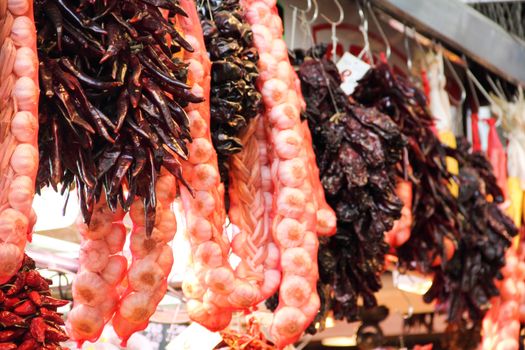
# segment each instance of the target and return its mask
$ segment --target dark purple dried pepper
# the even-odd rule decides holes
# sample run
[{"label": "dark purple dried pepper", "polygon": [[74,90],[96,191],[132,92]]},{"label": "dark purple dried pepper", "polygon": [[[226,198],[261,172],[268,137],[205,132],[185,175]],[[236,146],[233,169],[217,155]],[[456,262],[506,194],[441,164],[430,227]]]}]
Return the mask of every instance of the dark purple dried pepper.
[{"label": "dark purple dried pepper", "polygon": [[[84,220],[89,223],[95,203],[105,194],[108,206],[114,211],[119,203],[127,211],[136,196],[148,203],[145,209],[146,222],[150,223],[155,211],[156,201],[154,192],[156,177],[150,174],[159,171],[164,161],[174,151],[180,158],[187,158],[188,150],[186,145],[191,139],[187,117],[174,106],[186,106],[191,102],[196,103],[203,100],[190,92],[187,83],[187,66],[172,55],[182,49],[192,51],[191,45],[175,30],[173,14],[185,16],[175,0],[136,0],[97,2],[85,1],[80,4],[70,0],[42,0],[35,3],[35,21],[37,25],[42,93],[40,101],[41,124],[39,130],[40,164],[37,179],[37,190],[47,185],[57,188],[60,183],[66,190],[75,184],[78,188]],[[180,164],[171,161],[169,168],[183,183]],[[142,108],[147,100],[152,103],[148,115],[143,115]],[[171,11],[168,19],[164,17],[161,8]],[[146,161],[151,153],[153,162]],[[153,182],[146,186],[143,179]],[[148,234],[153,227],[148,225]]]}]

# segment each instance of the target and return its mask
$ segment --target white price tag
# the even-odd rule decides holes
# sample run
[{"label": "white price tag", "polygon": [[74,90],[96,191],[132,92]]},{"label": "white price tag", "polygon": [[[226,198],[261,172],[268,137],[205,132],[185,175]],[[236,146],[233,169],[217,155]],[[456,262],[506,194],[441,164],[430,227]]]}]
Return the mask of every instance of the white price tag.
[{"label": "white price tag", "polygon": [[336,65],[341,75],[343,81],[341,85],[342,90],[348,95],[352,94],[357,85],[358,80],[362,78],[371,67],[371,66],[355,56],[346,51]]},{"label": "white price tag", "polygon": [[220,334],[215,332],[210,331],[204,327],[196,323],[193,323],[187,328],[167,346],[167,350],[213,350],[222,340]]},{"label": "white price tag", "polygon": [[492,117],[491,111],[489,106],[481,106],[478,110],[478,116],[479,120],[478,123],[479,135],[481,144],[481,148],[483,152],[487,152],[488,146],[488,137],[490,129],[489,124],[485,121]]},{"label": "white price tag", "polygon": [[392,271],[392,275],[394,287],[406,292],[415,294],[424,295],[430,288],[432,284],[432,280],[429,278],[418,273],[414,271],[408,271],[402,275],[397,269]]}]

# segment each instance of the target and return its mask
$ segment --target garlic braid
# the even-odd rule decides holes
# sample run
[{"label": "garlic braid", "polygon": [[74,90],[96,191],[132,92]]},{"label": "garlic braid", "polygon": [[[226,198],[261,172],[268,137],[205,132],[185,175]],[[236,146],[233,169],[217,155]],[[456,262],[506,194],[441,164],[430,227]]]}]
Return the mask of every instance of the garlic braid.
[{"label": "garlic braid", "polygon": [[77,226],[81,236],[79,267],[72,286],[74,307],[67,320],[67,328],[69,336],[80,345],[85,341],[95,341],[100,336],[105,324],[111,320],[117,308],[120,298],[118,290],[127,269],[127,261],[122,252],[126,237],[126,229],[122,222],[125,213],[120,208],[114,214],[103,199],[96,204],[89,226],[85,224],[82,217],[78,217]]},{"label": "garlic braid", "polygon": [[26,241],[31,239],[31,233],[36,220],[36,215],[32,207],[35,180],[38,168],[38,146],[37,142],[38,130],[38,67],[35,41],[32,0],[14,2],[5,0],[0,2],[0,228],[0,283],[7,282],[18,270],[23,263]]},{"label": "garlic braid", "polygon": [[172,268],[174,259],[172,249],[169,244],[174,238],[177,227],[176,218],[171,206],[175,199],[177,183],[175,177],[167,171],[162,171],[156,184],[155,191],[157,195],[157,214],[151,235],[147,235],[145,225],[143,203],[142,199],[136,199],[132,206],[130,214],[133,225],[130,241],[130,248],[132,255],[132,262],[127,272],[127,289],[122,297],[117,311],[113,319],[113,326],[122,341],[121,345],[126,346],[127,341],[132,334],[146,328],[150,319],[167,290],[167,279]]},{"label": "garlic braid", "polygon": [[[229,213],[231,222],[241,230],[234,238],[232,244],[233,251],[242,258],[241,263],[236,272],[240,277],[257,280],[261,289],[261,298],[265,299],[272,295],[277,290],[280,280],[280,272],[277,268],[277,263],[279,259],[278,250],[274,243],[270,231],[271,192],[272,186],[270,181],[264,181],[263,172],[269,173],[269,164],[267,156],[267,149],[262,118],[258,117],[251,121],[246,131],[241,138],[244,147],[242,151],[232,157],[230,167],[231,171],[230,190],[231,205]],[[266,198],[270,199],[268,206]]]},{"label": "garlic braid", "polygon": [[257,120],[253,119],[241,139],[244,146],[242,151],[232,156],[230,164],[230,177],[231,187],[229,191],[231,200],[230,213],[230,221],[240,229],[240,233],[236,236],[233,248],[235,253],[244,258],[254,273],[262,276],[261,271],[258,267],[262,267],[261,263],[266,254],[266,248],[263,244],[268,235],[264,232],[268,232],[267,221],[268,214],[265,212],[261,178],[261,166],[259,162],[259,149],[255,133],[257,125]]}]

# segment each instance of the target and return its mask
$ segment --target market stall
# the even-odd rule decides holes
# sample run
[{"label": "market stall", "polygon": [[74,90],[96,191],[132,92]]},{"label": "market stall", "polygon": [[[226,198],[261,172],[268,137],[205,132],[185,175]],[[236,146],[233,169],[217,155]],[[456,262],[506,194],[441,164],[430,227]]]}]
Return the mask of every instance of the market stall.
[{"label": "market stall", "polygon": [[525,317],[525,247],[521,241],[525,191],[525,106],[523,93],[525,52],[522,3],[492,1],[490,6],[473,1],[313,0],[0,0],[0,323],[0,349],[334,349],[457,349],[518,350],[525,345],[521,336]]}]

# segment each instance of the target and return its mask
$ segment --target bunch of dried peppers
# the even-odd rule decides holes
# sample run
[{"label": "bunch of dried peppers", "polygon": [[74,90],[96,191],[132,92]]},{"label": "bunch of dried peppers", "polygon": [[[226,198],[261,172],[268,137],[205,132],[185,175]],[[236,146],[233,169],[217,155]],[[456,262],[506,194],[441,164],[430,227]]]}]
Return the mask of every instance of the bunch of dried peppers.
[{"label": "bunch of dried peppers", "polygon": [[[456,253],[443,271],[436,271],[436,281],[424,297],[425,301],[430,302],[435,299],[442,304],[447,306],[449,324],[461,325],[467,311],[468,319],[480,324],[486,312],[490,306],[490,299],[500,294],[494,281],[504,278],[500,270],[505,266],[505,252],[510,245],[512,237],[516,235],[518,231],[511,219],[500,210],[498,206],[503,197],[501,190],[498,186],[490,163],[482,153],[470,151],[471,145],[464,139],[458,139],[458,148],[448,152],[458,161],[460,167],[459,176],[459,189],[458,206],[460,213],[460,229],[461,235]],[[489,197],[497,200],[489,201]]]},{"label": "bunch of dried peppers", "polygon": [[218,163],[222,181],[227,191],[229,175],[229,156],[239,153],[242,149],[241,135],[246,129],[250,121],[259,114],[262,108],[262,97],[254,86],[259,75],[257,65],[259,57],[257,52],[253,45],[253,34],[250,27],[244,20],[239,0],[212,0],[203,3],[199,7],[199,11],[206,47],[212,63],[211,76],[210,106],[211,110],[211,129],[213,144],[218,156]]},{"label": "bunch of dried peppers", "polygon": [[325,296],[329,305],[325,310],[333,309],[336,319],[356,320],[358,316],[357,298],[362,298],[366,307],[372,307],[377,304],[374,294],[381,286],[380,276],[384,267],[384,255],[388,249],[383,234],[392,228],[394,221],[400,217],[402,204],[395,192],[396,178],[396,164],[401,161],[405,141],[397,125],[386,115],[373,108],[364,108],[348,98],[340,87],[341,79],[334,62],[323,59],[307,59],[300,67],[299,72],[303,94],[307,103],[306,114],[313,139],[317,162],[328,203],[337,211],[337,234],[321,244],[319,251],[319,269],[321,284],[330,286],[332,292]]},{"label": "bunch of dried peppers", "polygon": [[136,196],[144,200],[147,232],[151,232],[155,218],[156,198],[154,189],[159,169],[163,166],[184,183],[178,158],[186,159],[188,153],[186,142],[191,141],[188,118],[183,108],[190,102],[195,103],[203,100],[198,91],[192,91],[187,83],[187,65],[177,57],[180,51],[193,49],[176,28],[175,15],[186,15],[175,0],[117,0],[103,1],[39,0],[35,3],[35,16],[38,32],[38,51],[40,66],[40,129],[39,134],[40,162],[37,184],[38,189],[51,184],[55,189],[62,183],[62,193],[76,184],[84,220],[89,223],[95,204],[104,192],[109,207],[115,210],[118,204],[127,211]]},{"label": "bunch of dried peppers", "polygon": [[0,286],[0,349],[5,350],[14,349],[23,350],[42,349],[49,350],[62,349],[60,342],[65,342],[68,338],[61,326],[65,323],[57,311],[58,307],[65,306],[69,302],[51,297],[49,286],[51,282],[43,278],[35,268],[35,262],[26,255],[19,271],[8,283]]},{"label": "bunch of dried peppers", "polygon": [[[380,64],[365,75],[352,96],[363,105],[374,106],[391,117],[399,126],[409,143],[401,174],[413,184],[412,206],[413,220],[410,239],[396,250],[401,267],[420,270],[425,273],[433,273],[433,285],[424,297],[427,302],[438,299],[442,310],[447,310],[449,325],[462,328],[469,321],[480,322],[487,309],[490,297],[498,294],[493,280],[502,277],[500,270],[504,265],[504,254],[517,230],[510,219],[496,206],[503,198],[489,163],[483,155],[469,152],[470,145],[460,139],[458,149],[451,149],[440,143],[432,129],[434,120],[428,110],[425,95],[407,80],[397,75],[385,64]],[[454,176],[447,170],[445,156],[451,156],[458,161],[460,169],[459,176]],[[458,182],[460,190],[458,198],[454,197],[448,186],[451,180]]]},{"label": "bunch of dried peppers", "polygon": [[445,158],[446,150],[432,130],[433,118],[428,109],[425,95],[406,79],[393,73],[387,64],[382,63],[370,70],[359,83],[352,96],[359,102],[367,106],[374,106],[391,117],[398,125],[408,141],[407,153],[403,160],[401,176],[413,183],[413,195],[412,206],[413,220],[411,236],[408,241],[398,248],[397,252],[401,266],[408,268],[417,268],[426,273],[436,269],[443,269],[450,254],[448,242],[457,245],[459,237],[459,221],[457,202],[447,186],[452,179],[452,174],[447,170]]}]

